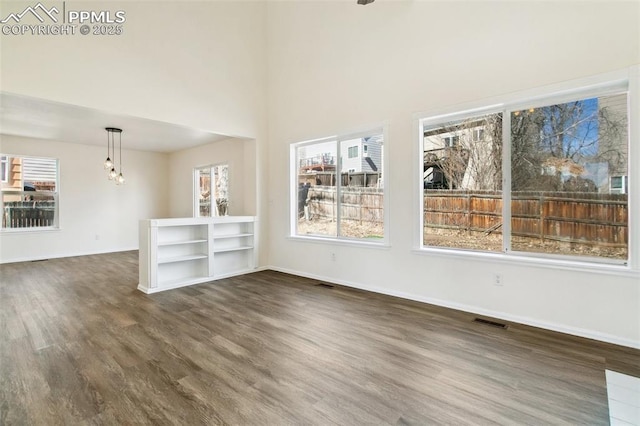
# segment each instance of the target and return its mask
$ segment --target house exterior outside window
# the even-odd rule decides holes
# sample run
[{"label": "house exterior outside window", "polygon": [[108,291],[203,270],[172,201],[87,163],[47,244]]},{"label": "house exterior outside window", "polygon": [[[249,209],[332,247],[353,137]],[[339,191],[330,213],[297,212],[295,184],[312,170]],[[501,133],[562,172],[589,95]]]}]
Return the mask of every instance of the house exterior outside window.
[{"label": "house exterior outside window", "polygon": [[219,164],[200,167],[194,169],[194,217],[208,217],[225,216],[229,215],[229,168],[228,164]]},{"label": "house exterior outside window", "polygon": [[629,224],[634,220],[628,207],[629,184],[628,86],[617,82],[597,89],[574,90],[571,95],[554,95],[529,101],[525,99],[507,105],[437,116],[421,120],[422,180],[422,247],[498,253],[602,263],[627,264],[629,253]]},{"label": "house exterior outside window", "polygon": [[58,182],[59,168],[58,159],[49,158],[4,154],[0,156],[2,176],[0,204],[2,215],[2,231],[21,231],[37,229],[53,229],[58,228],[59,196],[59,186]]},{"label": "house exterior outside window", "polygon": [[384,134],[383,128],[344,136],[291,144],[291,180],[292,188],[291,235],[296,237],[315,238],[382,244],[386,243],[385,210],[385,189],[383,184],[384,166],[383,162]]}]

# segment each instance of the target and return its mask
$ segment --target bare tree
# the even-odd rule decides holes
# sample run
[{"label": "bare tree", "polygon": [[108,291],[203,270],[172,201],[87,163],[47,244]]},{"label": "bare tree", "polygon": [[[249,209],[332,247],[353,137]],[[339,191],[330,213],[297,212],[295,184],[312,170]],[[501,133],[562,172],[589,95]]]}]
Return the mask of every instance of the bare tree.
[{"label": "bare tree", "polygon": [[511,118],[511,170],[512,190],[565,190],[569,191],[582,190],[593,191],[596,187],[594,182],[582,182],[586,179],[580,176],[586,172],[585,165],[591,163],[602,163],[610,171],[622,168],[626,161],[626,115],[618,113],[610,106],[601,106],[602,100],[593,98],[514,112]]},{"label": "bare tree", "polygon": [[[574,101],[513,112],[511,118],[511,190],[564,191],[598,191],[596,183],[588,178],[588,174],[599,168],[608,176],[614,173],[625,175],[627,159],[626,137],[626,94]],[[425,132],[425,168],[439,168],[445,177],[444,187],[451,189],[484,190],[502,190],[502,114],[496,113],[453,122]]]},{"label": "bare tree", "polygon": [[480,117],[474,117],[460,122],[452,123],[439,129],[439,135],[450,135],[447,140],[456,142],[443,148],[437,158],[437,164],[445,176],[449,189],[492,190],[501,190],[502,172],[502,114],[498,113]]}]

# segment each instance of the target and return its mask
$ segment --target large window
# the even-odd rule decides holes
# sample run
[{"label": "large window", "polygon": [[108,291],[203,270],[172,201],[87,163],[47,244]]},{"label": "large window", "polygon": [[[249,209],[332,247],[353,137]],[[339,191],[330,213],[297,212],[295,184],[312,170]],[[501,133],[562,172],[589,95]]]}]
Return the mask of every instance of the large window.
[{"label": "large window", "polygon": [[221,164],[195,168],[194,173],[194,217],[202,217],[227,216],[229,213],[229,169],[227,164]]},{"label": "large window", "polygon": [[1,154],[0,158],[2,166],[1,201],[3,230],[16,230],[54,228],[58,227],[58,159]]},{"label": "large window", "polygon": [[[383,133],[381,129],[375,131],[342,137],[324,139],[292,145],[291,153],[292,199],[292,235],[377,242],[385,242],[384,209],[384,175],[383,158],[384,138]],[[367,156],[358,156],[358,146],[367,146]]]},{"label": "large window", "polygon": [[602,262],[627,263],[629,214],[628,205],[629,144],[627,126],[628,95],[625,88],[613,88],[595,93],[530,102],[473,113],[455,114],[442,118],[425,119],[421,121],[422,175],[423,186],[422,223],[423,246],[491,252],[518,253],[539,256],[557,256]]},{"label": "large window", "polygon": [[[502,112],[482,115],[476,115],[445,122],[438,122],[423,127],[423,214],[424,230],[423,241],[425,245],[444,247],[498,251],[503,248],[499,232],[495,232],[502,222]],[[475,138],[481,128],[488,137],[481,139]],[[458,136],[442,136],[456,133]]]}]

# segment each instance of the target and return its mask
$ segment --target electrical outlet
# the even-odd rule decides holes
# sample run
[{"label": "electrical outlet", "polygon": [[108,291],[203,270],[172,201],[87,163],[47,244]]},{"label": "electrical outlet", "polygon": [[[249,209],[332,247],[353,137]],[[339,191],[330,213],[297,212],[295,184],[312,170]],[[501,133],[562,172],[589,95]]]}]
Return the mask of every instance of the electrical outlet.
[{"label": "electrical outlet", "polygon": [[503,286],[504,284],[503,278],[502,274],[496,273],[494,273],[493,276],[493,284],[496,286]]},{"label": "electrical outlet", "polygon": [[335,263],[336,259],[336,254],[335,252],[331,252],[330,254],[330,258],[332,262],[333,260]]},{"label": "electrical outlet", "polygon": [[99,234],[95,234],[95,239],[96,241],[100,240],[100,236]]}]

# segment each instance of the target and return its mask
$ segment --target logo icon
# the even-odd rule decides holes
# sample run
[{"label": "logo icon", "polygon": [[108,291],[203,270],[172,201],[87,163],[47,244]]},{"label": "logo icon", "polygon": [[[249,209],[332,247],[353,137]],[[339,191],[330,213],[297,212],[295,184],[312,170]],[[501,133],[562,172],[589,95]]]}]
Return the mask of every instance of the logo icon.
[{"label": "logo icon", "polygon": [[55,7],[50,8],[52,9],[47,9],[42,3],[38,2],[36,6],[29,6],[20,13],[13,13],[9,14],[6,18],[0,21],[3,25],[13,19],[15,23],[19,23],[25,15],[31,14],[37,18],[43,24],[45,20],[42,15],[45,15],[51,19],[54,23],[58,22],[57,18],[52,13],[58,14],[59,10]]}]

